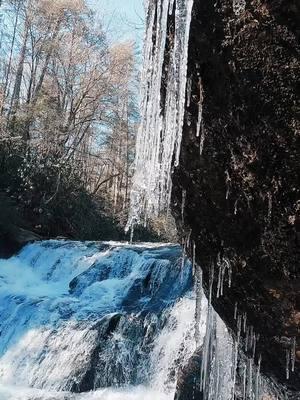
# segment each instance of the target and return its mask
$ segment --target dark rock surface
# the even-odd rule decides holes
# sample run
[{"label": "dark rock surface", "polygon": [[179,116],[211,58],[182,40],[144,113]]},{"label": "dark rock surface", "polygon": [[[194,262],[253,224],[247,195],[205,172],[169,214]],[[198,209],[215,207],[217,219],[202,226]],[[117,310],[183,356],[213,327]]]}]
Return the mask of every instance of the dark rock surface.
[{"label": "dark rock surface", "polygon": [[[234,318],[235,303],[239,315],[247,314],[247,326],[261,336],[256,345],[256,358],[261,354],[263,372],[285,386],[293,399],[300,394],[300,275],[299,260],[300,226],[299,177],[299,122],[297,118],[299,85],[299,27],[300,3],[296,1],[246,1],[246,8],[238,15],[234,13],[232,1],[224,0],[215,2],[195,0],[190,37],[188,74],[192,79],[191,105],[187,107],[180,162],[173,175],[172,209],[178,225],[187,236],[191,231],[191,240],[196,244],[196,261],[203,268],[204,285],[208,286],[210,270],[214,264],[213,306],[231,329],[236,332],[238,320]],[[232,284],[229,289],[226,275],[223,296],[217,298],[217,285],[219,269],[218,258],[228,258],[232,269]],[[203,97],[203,116],[200,137],[195,137],[200,97]],[[186,192],[183,222],[181,213],[182,192]],[[292,357],[296,358],[294,372],[291,367]],[[289,365],[289,380],[286,375],[287,360]],[[201,139],[203,144],[202,155],[200,149]]]},{"label": "dark rock surface", "polygon": [[12,256],[18,252],[23,246],[29,243],[34,241],[41,240],[40,236],[32,232],[14,225],[4,226],[0,226],[0,258],[8,258]]}]

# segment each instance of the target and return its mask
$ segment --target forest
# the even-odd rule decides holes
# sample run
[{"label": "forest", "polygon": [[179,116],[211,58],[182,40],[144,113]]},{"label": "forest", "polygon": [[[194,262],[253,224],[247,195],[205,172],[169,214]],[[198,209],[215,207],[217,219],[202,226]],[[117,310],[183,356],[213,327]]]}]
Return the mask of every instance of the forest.
[{"label": "forest", "polygon": [[[101,20],[84,0],[8,0],[3,2],[1,9],[0,42],[0,197],[2,213],[0,219],[3,234],[13,224],[24,227],[43,237],[65,236],[78,239],[125,238],[124,227],[128,218],[129,195],[134,158],[135,138],[139,123],[138,92],[139,71],[137,63],[138,49],[133,41],[114,42]],[[158,236],[148,230],[144,235],[154,238]]]}]

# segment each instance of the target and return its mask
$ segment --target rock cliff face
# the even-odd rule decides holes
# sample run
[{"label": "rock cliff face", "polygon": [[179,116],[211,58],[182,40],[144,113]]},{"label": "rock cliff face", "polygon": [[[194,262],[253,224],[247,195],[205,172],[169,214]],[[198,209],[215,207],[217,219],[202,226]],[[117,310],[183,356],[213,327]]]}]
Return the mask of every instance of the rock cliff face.
[{"label": "rock cliff face", "polygon": [[[190,36],[188,72],[191,91],[187,104],[180,163],[173,175],[172,209],[178,226],[195,244],[196,261],[203,269],[204,285],[208,286],[210,273],[214,264],[213,305],[230,328],[236,333],[238,315],[245,317],[248,333],[252,330],[259,338],[256,345],[256,361],[261,354],[263,372],[285,386],[291,398],[299,398],[300,388],[300,273],[299,260],[300,226],[299,177],[297,148],[299,151],[299,121],[296,117],[299,86],[299,28],[300,4],[295,0],[287,1],[238,1],[218,0],[214,2],[195,0]],[[232,271],[231,288],[225,275],[223,296],[217,296],[217,285],[222,260],[228,260]],[[197,130],[202,106],[202,118],[198,137]],[[172,31],[172,15],[169,22]],[[242,331],[244,341],[247,334]]]}]

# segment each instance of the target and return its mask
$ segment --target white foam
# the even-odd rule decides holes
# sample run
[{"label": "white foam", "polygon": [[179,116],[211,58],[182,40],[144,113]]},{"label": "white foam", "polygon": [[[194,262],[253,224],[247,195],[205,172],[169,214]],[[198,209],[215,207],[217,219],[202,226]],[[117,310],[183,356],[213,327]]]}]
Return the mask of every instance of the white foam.
[{"label": "white foam", "polygon": [[[142,365],[139,374],[144,377],[145,385],[121,389],[107,389],[80,396],[61,390],[71,390],[75,382],[81,378],[87,369],[91,356],[97,344],[99,332],[96,326],[98,322],[115,312],[122,313],[122,303],[135,282],[146,278],[151,271],[147,297],[142,299],[141,308],[154,298],[162,283],[175,268],[187,283],[189,266],[182,275],[180,262],[176,263],[176,257],[180,258],[180,249],[174,245],[167,247],[161,244],[131,246],[114,242],[102,250],[104,244],[78,243],[63,241],[50,241],[27,246],[17,257],[0,261],[0,399],[81,399],[134,399],[141,398],[171,399],[175,391],[175,377],[171,380],[167,378],[169,369],[174,369],[173,357],[186,342],[183,358],[189,355],[194,347],[185,339],[190,326],[183,321],[190,320],[192,325],[194,301],[189,297],[180,301],[171,312],[167,306],[161,318],[172,321],[166,325],[162,331],[158,330],[154,346],[158,350],[149,355],[150,369]],[[139,345],[128,338],[122,336],[122,327],[115,331],[102,350],[102,355],[108,364],[105,373],[109,374],[110,362],[118,362],[125,374],[135,367],[135,352]],[[79,276],[79,291],[69,292],[69,285],[73,278]],[[159,322],[157,316],[155,320],[145,320],[145,329],[150,329]],[[130,318],[135,319],[135,315],[128,314],[121,324],[130,327]],[[182,284],[174,278],[174,290]],[[162,357],[161,350],[163,342],[166,346]],[[105,273],[103,279],[98,279],[99,273]],[[175,258],[172,264],[168,257]],[[160,384],[153,385],[154,380]]]}]

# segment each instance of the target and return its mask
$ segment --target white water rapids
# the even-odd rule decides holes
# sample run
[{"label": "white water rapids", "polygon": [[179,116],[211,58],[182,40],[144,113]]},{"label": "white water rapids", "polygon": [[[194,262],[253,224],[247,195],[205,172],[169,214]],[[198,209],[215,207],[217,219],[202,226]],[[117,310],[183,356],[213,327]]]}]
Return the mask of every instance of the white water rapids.
[{"label": "white water rapids", "polygon": [[[191,262],[182,260],[182,252],[179,246],[156,244],[129,245],[120,243],[84,243],[65,241],[47,241],[26,246],[17,256],[7,260],[0,260],[0,400],[7,400],[164,400],[173,400],[175,392],[178,373],[186,364],[196,349],[196,336],[198,345],[203,345],[203,367],[197,375],[201,378],[203,389],[209,400],[231,400],[236,376],[233,370],[235,355],[235,345],[224,324],[208,303],[203,293],[197,293],[198,302],[193,290]],[[264,392],[263,384],[252,363],[245,365],[243,390],[249,394],[249,399],[261,399]]]},{"label": "white water rapids", "polygon": [[[99,399],[103,400],[148,399],[166,400],[174,397],[176,375],[179,365],[185,362],[194,350],[193,330],[194,302],[191,290],[191,268],[188,262],[182,271],[181,252],[179,247],[158,245],[130,246],[115,243],[101,244],[50,241],[27,246],[18,256],[0,262],[0,400],[55,399]],[[69,391],[90,391],[94,392],[83,394],[73,394]]]}]

